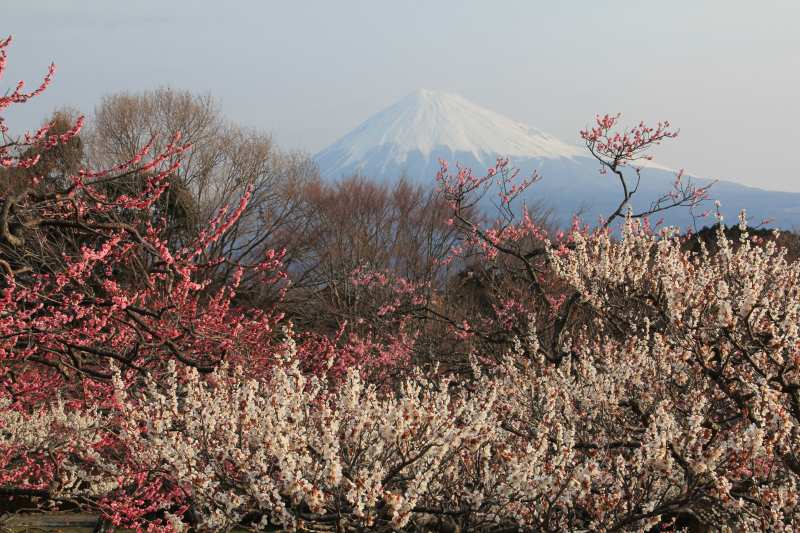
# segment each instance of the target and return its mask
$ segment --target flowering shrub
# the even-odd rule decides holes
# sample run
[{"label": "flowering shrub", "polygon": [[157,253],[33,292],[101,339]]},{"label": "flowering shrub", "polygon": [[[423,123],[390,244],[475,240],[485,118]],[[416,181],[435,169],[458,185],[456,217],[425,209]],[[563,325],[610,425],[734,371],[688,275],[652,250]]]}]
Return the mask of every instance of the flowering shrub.
[{"label": "flowering shrub", "polygon": [[[222,207],[195,238],[174,244],[163,235],[166,223],[156,201],[170,187],[169,177],[179,166],[187,148],[177,135],[160,153],[151,154],[151,142],[130,160],[108,169],[37,173],[40,154],[77,139],[83,124],[82,117],[64,133],[49,133],[54,124],[47,124],[35,133],[12,139],[0,117],[2,177],[17,180],[16,189],[3,196],[0,214],[0,396],[5,444],[0,451],[0,496],[45,498],[46,502],[97,509],[118,523],[137,524],[169,502],[180,502],[180,488],[139,460],[119,437],[122,418],[105,418],[103,428],[88,421],[115,409],[113,369],[118,367],[126,388],[136,389],[147,380],[160,381],[173,363],[192,368],[212,381],[214,369],[226,363],[246,369],[246,376],[267,379],[285,340],[280,327],[284,315],[277,309],[243,308],[235,303],[242,276],[283,291],[286,285],[281,252],[269,250],[258,261],[248,264],[207,255],[206,251],[233,229],[247,206],[249,187],[233,208]],[[402,359],[392,344],[360,339],[343,340],[344,347],[313,334],[305,334],[296,354],[306,371],[339,375],[350,367],[387,367]],[[23,94],[21,85],[0,100],[0,109],[26,101],[47,88],[53,67],[39,89]],[[213,271],[223,262],[235,271],[229,280],[212,286]],[[29,436],[46,427],[52,436],[65,435],[35,446]],[[135,193],[115,185],[134,176],[144,185]],[[89,478],[78,478],[78,467],[61,468],[70,461],[92,466]],[[0,43],[0,74],[4,66],[9,39]],[[18,423],[35,413],[38,418],[21,432]],[[67,438],[72,427],[81,431],[76,441]],[[115,480],[103,476],[114,470]],[[58,406],[47,415],[47,406]]]},{"label": "flowering shrub", "polygon": [[[143,375],[173,358],[207,373],[224,358],[247,360],[257,368],[260,349],[270,342],[273,325],[281,317],[277,312],[235,309],[232,305],[241,273],[249,270],[258,273],[265,285],[281,282],[281,253],[269,252],[254,265],[239,265],[239,275],[216,291],[208,292],[207,273],[220,263],[206,261],[203,252],[229,230],[245,208],[250,194],[245,192],[234,209],[222,209],[197,238],[178,247],[169,247],[160,234],[164,221],[154,215],[154,203],[169,186],[168,177],[181,163],[181,154],[188,148],[176,138],[159,154],[150,155],[150,143],[131,160],[101,171],[83,169],[67,176],[36,175],[37,155],[24,155],[69,142],[80,133],[83,118],[64,134],[49,135],[50,123],[33,133],[0,145],[0,156],[7,172],[27,168],[26,183],[3,198],[0,219],[0,265],[3,269],[0,317],[1,395],[11,398],[13,405],[27,404],[69,389],[69,400],[90,400],[104,389],[96,384],[84,388],[85,376],[104,383],[110,380],[109,364],[112,360]],[[145,186],[138,195],[115,192],[112,184],[131,175],[140,176]],[[53,67],[41,87],[32,93],[21,93],[21,83],[12,94],[0,99],[0,110],[14,103],[24,102],[47,87]],[[4,65],[7,40],[0,47]]]},{"label": "flowering shrub", "polygon": [[[513,526],[552,530],[639,530],[685,515],[729,530],[795,530],[800,524],[798,505],[800,436],[798,294],[799,263],[788,263],[780,249],[753,246],[746,238],[735,251],[722,235],[719,254],[713,255],[684,252],[681,240],[667,231],[656,237],[630,221],[622,239],[615,241],[606,234],[574,235],[575,249],[547,248],[556,272],[597,312],[595,328],[581,328],[562,339],[568,353],[557,365],[549,361],[535,331],[518,340],[499,365],[489,368],[474,367],[474,379],[458,383],[446,377],[414,374],[391,391],[380,391],[351,370],[337,388],[301,372],[291,344],[268,382],[249,379],[238,369],[220,367],[212,380],[202,380],[196,370],[171,367],[166,380],[148,380],[146,388],[132,392],[116,377],[115,405],[111,410],[71,414],[77,421],[63,424],[63,406],[28,418],[8,410],[3,418],[5,446],[19,446],[27,452],[52,446],[54,424],[64,433],[64,446],[84,450],[96,449],[106,428],[121,424],[118,442],[136,463],[176,490],[173,500],[161,499],[157,505],[174,513],[189,504],[200,529],[227,529],[243,521],[259,526],[318,527],[326,523],[346,529],[424,528],[438,523],[489,531]],[[61,474],[52,489],[61,497],[77,498],[104,486],[113,495],[121,466],[62,453]],[[16,427],[28,427],[21,442]],[[620,337],[617,327],[632,332]],[[80,430],[63,432],[65,424]]]}]

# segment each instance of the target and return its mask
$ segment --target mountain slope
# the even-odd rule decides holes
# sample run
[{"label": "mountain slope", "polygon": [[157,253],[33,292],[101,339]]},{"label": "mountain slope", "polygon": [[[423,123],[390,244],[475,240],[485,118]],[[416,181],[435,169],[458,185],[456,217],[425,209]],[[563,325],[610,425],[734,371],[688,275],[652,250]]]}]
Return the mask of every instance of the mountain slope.
[{"label": "mountain slope", "polygon": [[[391,180],[404,176],[416,182],[433,184],[441,159],[468,167],[479,173],[492,166],[498,157],[509,157],[512,165],[526,172],[538,171],[544,178],[528,191],[524,200],[551,208],[563,224],[568,222],[572,214],[580,211],[585,222],[593,222],[613,211],[622,196],[614,176],[598,175],[599,163],[589,156],[585,149],[568,144],[546,133],[481,107],[457,95],[420,89],[373,116],[314,157],[325,179],[337,179],[358,173],[380,180]],[[712,187],[711,197],[721,202],[726,220],[734,222],[740,209],[747,208],[749,219],[757,222],[770,217],[777,226],[790,229],[800,226],[800,193],[773,192],[728,182],[719,182]],[[675,177],[674,171],[656,164],[648,164],[642,171],[642,184],[634,202],[634,208],[643,209],[659,196],[669,190]],[[685,225],[693,219],[687,209],[673,209],[665,215],[665,223]],[[709,180],[695,179],[698,184],[708,184]],[[708,224],[712,220],[703,220],[698,225]]]}]

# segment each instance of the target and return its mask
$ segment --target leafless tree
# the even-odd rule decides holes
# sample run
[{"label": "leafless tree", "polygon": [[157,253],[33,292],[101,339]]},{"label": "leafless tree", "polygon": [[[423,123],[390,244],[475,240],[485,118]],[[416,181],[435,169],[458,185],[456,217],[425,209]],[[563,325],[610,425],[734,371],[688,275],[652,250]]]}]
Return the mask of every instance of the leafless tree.
[{"label": "leafless tree", "polygon": [[414,283],[430,285],[432,289],[442,284],[447,275],[446,268],[439,262],[449,254],[454,241],[453,229],[447,225],[447,210],[438,193],[402,179],[393,184],[380,183],[361,176],[354,176],[335,183],[316,183],[306,189],[309,219],[304,257],[291,267],[295,288],[293,312],[304,321],[315,324],[322,319],[332,321],[330,326],[365,314],[380,298],[370,296],[368,289],[354,286],[351,280],[352,273],[358,268],[389,273]]},{"label": "leafless tree", "polygon": [[[168,88],[137,93],[119,93],[104,97],[95,110],[91,131],[86,137],[88,158],[99,167],[116,161],[129,159],[153,138],[157,151],[179,131],[183,141],[193,146],[184,156],[184,163],[171,178],[170,186],[161,200],[171,230],[172,240],[177,244],[195,236],[222,207],[237,203],[248,187],[252,187],[252,195],[245,212],[233,228],[208,251],[208,260],[225,257],[237,261],[254,261],[261,258],[267,248],[286,249],[289,261],[295,256],[308,220],[303,195],[308,185],[319,180],[315,164],[305,154],[285,152],[277,148],[269,135],[232,124],[223,118],[217,103],[212,97]],[[227,279],[232,272],[234,262],[223,262],[217,273],[220,280]]]}]

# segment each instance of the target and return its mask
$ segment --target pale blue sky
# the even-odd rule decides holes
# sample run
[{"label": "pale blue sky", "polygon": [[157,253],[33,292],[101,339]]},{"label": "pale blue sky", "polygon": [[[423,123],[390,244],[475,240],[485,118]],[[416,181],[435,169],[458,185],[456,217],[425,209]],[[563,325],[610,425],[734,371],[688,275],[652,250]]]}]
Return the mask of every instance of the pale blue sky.
[{"label": "pale blue sky", "polygon": [[56,106],[67,104],[90,113],[101,94],[122,90],[139,90],[166,84],[217,95],[226,114],[235,121],[270,131],[283,147],[316,152],[374,113],[419,87],[457,92],[479,104],[576,143],[578,131],[597,113],[621,111],[628,122],[666,118],[681,129],[681,137],[657,151],[658,161],[701,175],[729,179],[768,188],[800,192],[800,0],[640,1],[386,1],[243,1],[1,0],[0,34],[14,34],[8,77],[0,83],[4,88],[20,77],[35,82],[52,59],[59,65],[56,80],[48,94],[8,116],[12,126],[36,124]]}]

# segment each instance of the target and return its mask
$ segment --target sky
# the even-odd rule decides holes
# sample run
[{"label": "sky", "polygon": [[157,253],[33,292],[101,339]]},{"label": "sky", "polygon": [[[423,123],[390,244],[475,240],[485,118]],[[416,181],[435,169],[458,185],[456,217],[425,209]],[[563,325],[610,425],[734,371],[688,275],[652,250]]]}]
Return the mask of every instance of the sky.
[{"label": "sky", "polygon": [[0,92],[20,78],[35,84],[52,60],[59,66],[53,86],[37,100],[5,114],[11,129],[36,126],[55,108],[69,105],[90,115],[101,96],[120,91],[137,91],[167,85],[217,97],[225,115],[235,122],[270,132],[281,147],[315,154],[373,114],[418,88],[455,92],[480,105],[577,144],[579,130],[591,122],[595,114],[623,112],[623,124],[667,119],[680,130],[680,136],[654,152],[657,161],[702,177],[719,178],[770,189],[800,192],[800,3],[796,0],[672,0],[668,2],[622,1],[355,1],[83,0],[0,0],[0,35],[13,34],[7,75],[0,83]]}]

